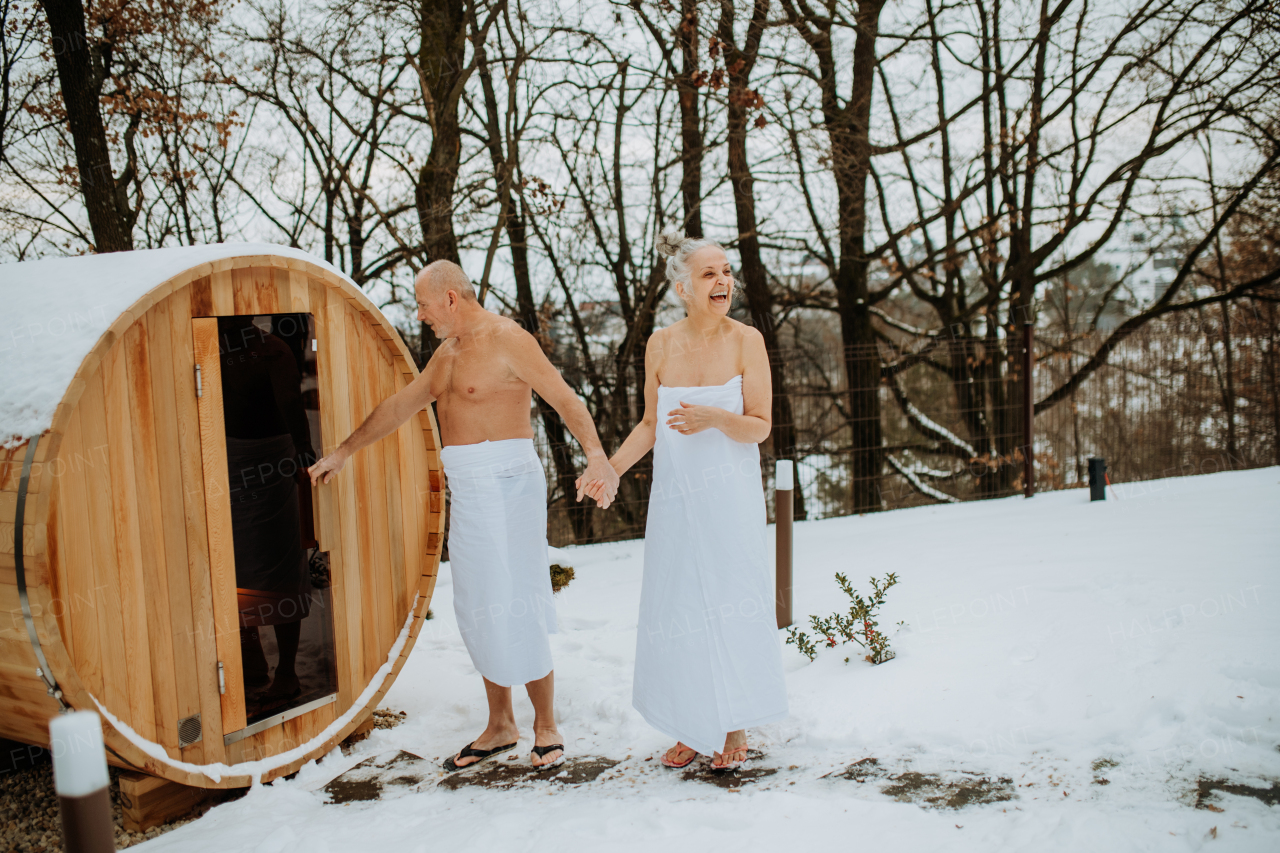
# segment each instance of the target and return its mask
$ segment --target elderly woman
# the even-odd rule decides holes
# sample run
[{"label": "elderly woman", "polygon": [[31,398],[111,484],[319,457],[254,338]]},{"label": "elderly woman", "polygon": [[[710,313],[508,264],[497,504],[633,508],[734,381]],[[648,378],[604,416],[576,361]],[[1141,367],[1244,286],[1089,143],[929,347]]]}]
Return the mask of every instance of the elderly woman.
[{"label": "elderly woman", "polygon": [[728,317],[735,282],[724,250],[714,241],[662,234],[657,247],[667,258],[666,276],[686,306],[688,317],[652,335],[646,353],[645,415],[610,462],[620,475],[653,448],[654,468],[645,539],[645,555],[632,704],[653,727],[679,741],[662,756],[664,765],[680,769],[702,754],[713,756],[712,769],[728,771],[745,763],[748,743],[745,729],[779,720],[787,715],[787,701],[767,558],[765,509],[758,446],[771,431],[771,376],[761,333]]}]

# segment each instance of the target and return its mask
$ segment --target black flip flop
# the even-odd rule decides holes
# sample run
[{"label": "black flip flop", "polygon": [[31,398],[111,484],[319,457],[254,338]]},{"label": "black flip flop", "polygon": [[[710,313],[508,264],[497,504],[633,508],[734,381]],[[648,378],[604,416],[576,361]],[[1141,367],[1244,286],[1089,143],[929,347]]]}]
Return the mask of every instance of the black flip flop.
[{"label": "black flip flop", "polygon": [[[459,754],[446,760],[443,765],[447,772],[454,772],[472,767],[484,760],[497,754],[514,748],[518,744],[514,743],[487,750],[479,750],[473,749],[474,741],[461,750]],[[478,760],[465,765],[456,764],[456,758],[474,758]]]},{"label": "black flip flop", "polygon": [[536,766],[533,768],[538,771],[560,766],[565,761],[564,748],[563,744],[554,744],[545,746],[534,746],[532,752],[540,759],[545,757],[548,753],[559,750],[561,754],[560,758],[550,763]]}]

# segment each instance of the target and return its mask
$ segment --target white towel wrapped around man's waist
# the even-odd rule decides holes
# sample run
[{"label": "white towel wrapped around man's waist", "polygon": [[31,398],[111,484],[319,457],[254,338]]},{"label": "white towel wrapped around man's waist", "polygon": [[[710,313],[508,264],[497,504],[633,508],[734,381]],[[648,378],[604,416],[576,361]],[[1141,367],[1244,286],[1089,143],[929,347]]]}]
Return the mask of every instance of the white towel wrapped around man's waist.
[{"label": "white towel wrapped around man's waist", "polygon": [[459,628],[476,669],[488,680],[503,686],[520,685],[545,677],[553,668],[548,634],[557,632],[547,550],[546,479],[531,439],[513,439],[443,447],[441,454],[450,493],[449,557],[453,579],[454,607]]}]

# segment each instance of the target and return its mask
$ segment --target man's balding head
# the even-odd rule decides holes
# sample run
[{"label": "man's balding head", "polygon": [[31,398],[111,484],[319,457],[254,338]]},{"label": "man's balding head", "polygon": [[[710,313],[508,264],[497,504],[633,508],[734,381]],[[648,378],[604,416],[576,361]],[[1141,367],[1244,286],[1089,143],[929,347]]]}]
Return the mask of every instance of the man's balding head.
[{"label": "man's balding head", "polygon": [[426,291],[419,296],[428,295],[437,298],[443,297],[448,291],[454,291],[461,299],[471,302],[478,302],[474,287],[462,268],[457,264],[447,260],[437,260],[426,266],[417,276],[416,287]]},{"label": "man's balding head", "polygon": [[431,327],[435,335],[441,339],[457,336],[486,313],[478,301],[474,287],[460,266],[448,260],[439,260],[430,264],[419,273],[415,281],[415,292],[418,309],[418,319]]}]

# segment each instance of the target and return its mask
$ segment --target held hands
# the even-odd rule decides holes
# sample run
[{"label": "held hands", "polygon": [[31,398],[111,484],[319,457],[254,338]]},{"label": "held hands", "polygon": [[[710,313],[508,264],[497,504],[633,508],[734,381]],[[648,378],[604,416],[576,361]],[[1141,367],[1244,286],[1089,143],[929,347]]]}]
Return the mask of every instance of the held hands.
[{"label": "held hands", "polygon": [[601,454],[590,461],[587,468],[576,480],[577,500],[581,501],[584,495],[596,501],[599,508],[607,509],[616,496],[619,484],[619,476],[607,459]]},{"label": "held hands", "polygon": [[314,465],[310,466],[307,471],[310,476],[312,486],[322,483],[327,484],[342,470],[348,457],[339,449],[317,461]]},{"label": "held hands", "polygon": [[727,411],[718,407],[695,405],[690,405],[681,401],[680,408],[670,411],[666,424],[672,429],[686,435],[694,434],[720,425],[720,419]]}]

